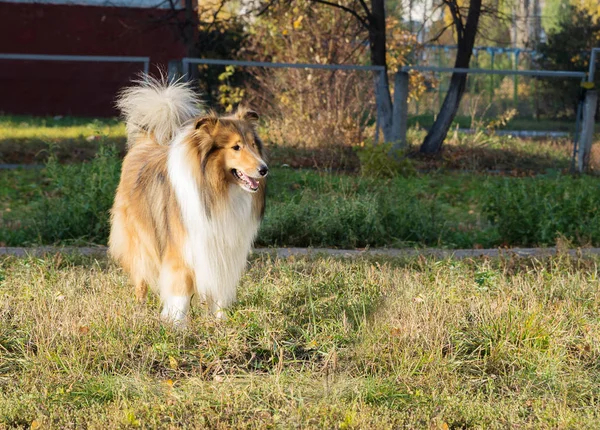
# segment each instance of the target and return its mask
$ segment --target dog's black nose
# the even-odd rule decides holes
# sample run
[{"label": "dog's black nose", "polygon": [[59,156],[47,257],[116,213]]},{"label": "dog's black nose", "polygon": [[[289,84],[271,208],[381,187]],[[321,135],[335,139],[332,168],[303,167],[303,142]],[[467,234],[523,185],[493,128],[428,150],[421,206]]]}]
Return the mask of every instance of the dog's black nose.
[{"label": "dog's black nose", "polygon": [[261,176],[266,176],[268,172],[268,167],[265,165],[264,165],[260,167],[258,171]]}]

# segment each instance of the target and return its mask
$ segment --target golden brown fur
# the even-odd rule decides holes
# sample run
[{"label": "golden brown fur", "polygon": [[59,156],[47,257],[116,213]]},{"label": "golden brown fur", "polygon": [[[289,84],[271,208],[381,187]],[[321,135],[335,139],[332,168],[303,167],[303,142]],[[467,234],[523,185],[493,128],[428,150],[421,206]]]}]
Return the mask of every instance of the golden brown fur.
[{"label": "golden brown fur", "polygon": [[[215,313],[230,303],[229,293],[221,295],[215,288],[226,288],[219,285],[208,288],[199,286],[204,282],[197,266],[205,267],[205,263],[191,257],[189,249],[199,255],[218,256],[208,260],[216,262],[233,254],[237,237],[227,238],[231,235],[220,220],[232,215],[235,208],[251,197],[251,220],[235,220],[256,230],[264,210],[265,198],[265,182],[266,168],[262,156],[262,145],[255,128],[257,114],[240,108],[236,114],[224,117],[211,113],[190,119],[175,133],[171,142],[159,142],[152,132],[142,132],[138,129],[130,136],[129,151],[123,162],[122,174],[111,213],[110,253],[131,277],[138,299],[143,300],[149,286],[158,293],[164,301],[171,297],[188,299],[197,291],[208,302]],[[196,222],[203,227],[199,237],[208,237],[206,246],[190,236]],[[180,183],[180,171],[190,171],[192,184]],[[197,191],[201,202],[186,201],[194,198],[194,192],[185,193],[188,186]],[[190,219],[196,206],[205,213]],[[172,317],[177,323],[181,318],[170,314],[163,309],[163,317]],[[219,283],[225,274],[206,282]],[[194,251],[199,246],[211,248]],[[251,193],[258,182],[258,189]],[[216,230],[206,233],[207,228]],[[239,260],[237,253],[232,259]],[[255,231],[248,234],[253,238]],[[219,235],[227,236],[222,240]]]}]

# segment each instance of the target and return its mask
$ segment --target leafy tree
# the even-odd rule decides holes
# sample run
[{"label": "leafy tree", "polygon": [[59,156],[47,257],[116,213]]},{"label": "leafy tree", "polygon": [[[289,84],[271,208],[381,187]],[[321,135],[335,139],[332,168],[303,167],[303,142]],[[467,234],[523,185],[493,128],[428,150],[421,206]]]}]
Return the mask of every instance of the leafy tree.
[{"label": "leafy tree", "polygon": [[384,73],[374,73],[374,79],[375,91],[378,115],[378,119],[386,142],[394,142],[399,138],[393,134],[393,124],[395,119],[388,75],[386,36],[386,11],[385,0],[371,0],[370,6],[363,0],[354,0],[348,3],[325,0],[309,0],[314,3],[325,5],[343,10],[353,16],[368,33],[369,48],[371,64],[377,66],[382,66],[386,69]]},{"label": "leafy tree", "polygon": [[[266,18],[272,19],[278,14],[289,14],[289,22],[272,23],[274,28],[258,36],[252,33],[248,39],[253,39],[261,48],[254,47],[253,51],[255,55],[263,55],[263,60],[280,60],[285,57],[289,62],[344,63],[362,63],[369,62],[373,65],[383,66],[386,71],[395,72],[396,68],[406,63],[408,55],[419,48],[415,36],[403,28],[393,9],[381,0],[371,0],[369,4],[364,0],[338,0],[334,2],[327,0],[274,0],[266,4],[258,13],[258,19],[249,28],[258,28],[257,22]],[[374,77],[374,90],[378,112],[379,125],[382,129],[385,141],[397,143],[398,137],[394,133],[392,126],[398,115],[394,115],[394,107],[392,101],[389,74],[375,72]],[[411,82],[418,91],[422,91],[424,87],[420,76],[411,76]],[[316,82],[315,95],[319,94]],[[345,52],[349,55],[338,55]],[[342,25],[338,28],[338,20]]]},{"label": "leafy tree", "polygon": [[[556,26],[547,34],[547,41],[536,47],[540,55],[539,63],[540,67],[545,69],[575,71],[587,70],[589,63],[589,55],[592,48],[600,45],[600,17],[594,13],[594,9],[577,7],[566,3],[563,11],[559,16]],[[572,107],[574,112],[579,96],[579,83],[573,80],[562,79],[542,80],[544,85],[553,90],[553,97],[560,99],[563,105]],[[600,73],[596,73],[595,77],[596,85],[600,85]]]}]

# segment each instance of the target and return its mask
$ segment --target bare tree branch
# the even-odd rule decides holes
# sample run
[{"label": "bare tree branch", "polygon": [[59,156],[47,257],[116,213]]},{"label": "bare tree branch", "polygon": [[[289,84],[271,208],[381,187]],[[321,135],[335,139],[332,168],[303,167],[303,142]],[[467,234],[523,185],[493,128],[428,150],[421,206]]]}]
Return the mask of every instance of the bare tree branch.
[{"label": "bare tree branch", "polygon": [[448,7],[452,16],[457,32],[457,37],[460,44],[464,36],[464,24],[463,24],[461,12],[456,0],[442,0]]},{"label": "bare tree branch", "polygon": [[357,45],[342,61],[341,64],[344,64],[349,58],[353,57],[356,52],[360,50],[364,50],[365,48],[365,44],[368,40],[368,36],[367,36],[359,43]]},{"label": "bare tree branch", "polygon": [[256,13],[256,16],[260,16],[267,12],[278,0],[271,0],[263,7],[262,7],[260,11]]},{"label": "bare tree branch", "polygon": [[427,41],[427,43],[430,43],[438,41],[441,37],[448,29],[453,27],[454,25],[453,21],[445,26],[439,31],[437,35]]},{"label": "bare tree branch", "polygon": [[338,8],[347,12],[354,16],[367,30],[369,28],[369,24],[368,19],[363,17],[354,10],[345,6],[325,0],[310,0],[314,3],[318,3]]},{"label": "bare tree branch", "polygon": [[371,11],[364,0],[358,0],[366,14],[368,22],[369,21],[371,20]]},{"label": "bare tree branch", "polygon": [[444,3],[439,3],[441,4],[436,5],[429,14],[423,21],[417,30],[417,34],[418,33],[424,30],[427,24],[436,13],[438,9],[440,9],[444,7]]},{"label": "bare tree branch", "polygon": [[204,30],[208,32],[212,30],[213,26],[216,24],[218,15],[221,11],[224,8],[225,4],[228,0],[220,0],[220,4],[219,5],[215,11],[212,16],[212,20],[208,26],[208,27]]}]

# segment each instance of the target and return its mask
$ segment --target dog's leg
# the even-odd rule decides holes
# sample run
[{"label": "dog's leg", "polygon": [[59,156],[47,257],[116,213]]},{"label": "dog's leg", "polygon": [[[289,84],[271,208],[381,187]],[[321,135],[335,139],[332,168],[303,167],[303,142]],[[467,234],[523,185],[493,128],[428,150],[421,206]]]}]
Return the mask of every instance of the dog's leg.
[{"label": "dog's leg", "polygon": [[227,306],[221,301],[212,297],[207,297],[207,305],[211,313],[216,319],[221,320],[225,320],[227,317],[226,310]]},{"label": "dog's leg", "polygon": [[164,321],[171,322],[176,328],[185,328],[187,325],[187,314],[190,304],[190,297],[171,295],[163,298],[163,307],[161,313],[161,317]]},{"label": "dog's leg", "polygon": [[137,280],[135,283],[135,294],[137,299],[139,303],[144,303],[146,299],[148,288],[148,284],[143,280]]},{"label": "dog's leg", "polygon": [[163,306],[161,316],[164,320],[172,322],[176,327],[181,328],[186,326],[187,313],[189,309],[193,288],[193,284],[192,279],[188,271],[183,265],[175,264],[169,261],[164,261],[161,269],[159,279],[160,290]]}]

